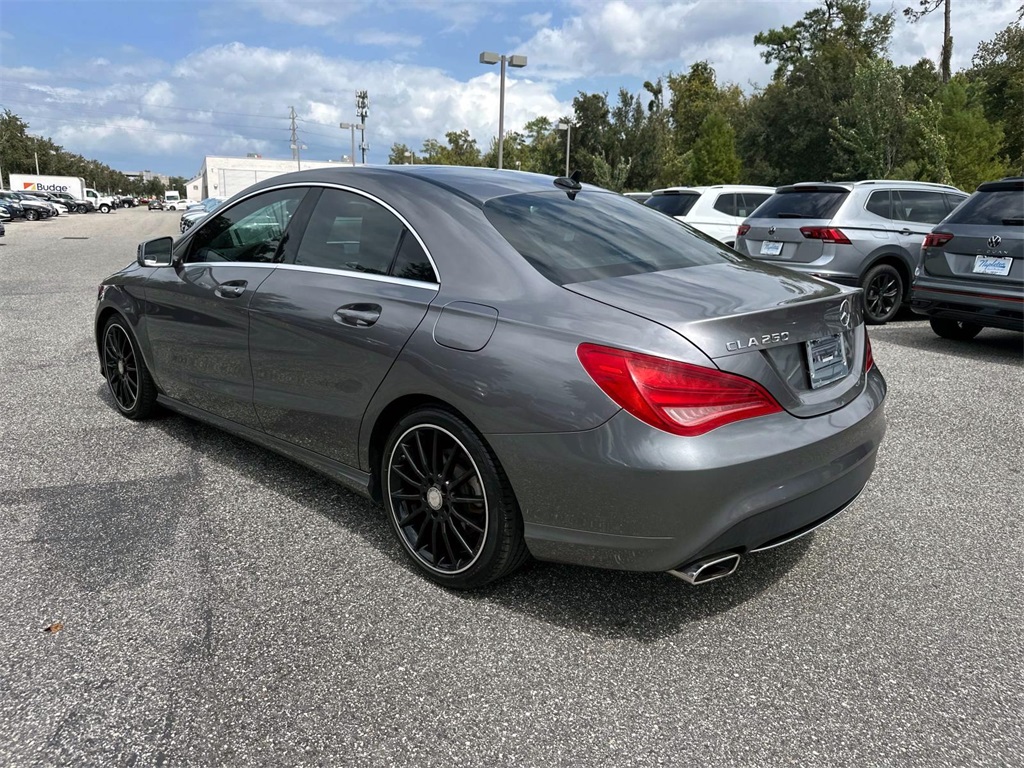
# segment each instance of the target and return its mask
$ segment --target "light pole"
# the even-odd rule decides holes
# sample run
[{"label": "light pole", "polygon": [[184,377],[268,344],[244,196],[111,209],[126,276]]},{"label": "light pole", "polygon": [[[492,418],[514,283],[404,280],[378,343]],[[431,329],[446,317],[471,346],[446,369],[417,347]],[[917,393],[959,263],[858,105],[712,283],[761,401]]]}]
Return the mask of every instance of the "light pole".
[{"label": "light pole", "polygon": [[340,122],[340,129],[351,129],[351,162],[352,166],[356,166],[355,153],[355,131],[360,130],[361,131],[365,129],[365,125],[360,123],[354,123]]},{"label": "light pole", "polygon": [[527,56],[513,55],[508,56],[491,52],[482,52],[479,57],[479,61],[483,64],[492,65],[500,62],[500,86],[499,109],[498,161],[497,165],[498,169],[503,169],[503,147],[504,131],[503,126],[506,65],[516,68],[524,68],[527,64]]},{"label": "light pole", "polygon": [[297,170],[301,170],[301,149],[307,148],[305,144],[298,142],[290,144],[291,149],[295,150],[296,154],[297,166]]},{"label": "light pole", "polygon": [[557,130],[566,130],[566,165],[565,176],[569,177],[570,149],[571,123],[565,122],[559,122],[556,126]]}]

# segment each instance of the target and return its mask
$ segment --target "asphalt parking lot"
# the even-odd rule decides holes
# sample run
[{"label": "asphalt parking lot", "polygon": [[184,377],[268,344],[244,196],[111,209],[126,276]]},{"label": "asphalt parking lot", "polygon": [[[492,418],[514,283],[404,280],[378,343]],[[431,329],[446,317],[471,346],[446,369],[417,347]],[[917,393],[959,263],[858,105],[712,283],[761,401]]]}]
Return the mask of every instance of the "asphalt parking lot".
[{"label": "asphalt parking lot", "polygon": [[668,575],[617,573],[539,563],[484,592],[457,595],[431,585],[407,566],[379,508],[286,459],[179,416],[135,424],[117,415],[100,376],[91,327],[98,280],[133,259],[138,240],[177,232],[179,214],[141,209],[10,224],[0,243],[0,681],[0,765],[617,765],[1018,765],[1024,748],[1024,429],[1024,336],[990,329],[967,343],[940,340],[922,320],[906,319],[871,330],[875,359],[889,381],[888,430],[873,480],[855,505],[815,534],[786,547],[751,556],[730,579],[694,588]]}]

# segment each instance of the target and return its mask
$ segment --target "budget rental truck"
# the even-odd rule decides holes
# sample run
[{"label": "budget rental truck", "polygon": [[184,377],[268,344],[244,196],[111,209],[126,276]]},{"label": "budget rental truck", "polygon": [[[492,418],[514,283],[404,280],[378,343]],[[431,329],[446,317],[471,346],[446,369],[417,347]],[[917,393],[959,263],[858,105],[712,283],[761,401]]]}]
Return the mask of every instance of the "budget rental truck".
[{"label": "budget rental truck", "polygon": [[91,202],[94,209],[106,213],[113,211],[116,207],[112,197],[99,194],[96,190],[86,187],[84,179],[80,177],[38,175],[34,174],[13,174],[9,175],[10,190],[15,191],[43,191],[57,194],[62,193],[68,193],[76,199]]}]

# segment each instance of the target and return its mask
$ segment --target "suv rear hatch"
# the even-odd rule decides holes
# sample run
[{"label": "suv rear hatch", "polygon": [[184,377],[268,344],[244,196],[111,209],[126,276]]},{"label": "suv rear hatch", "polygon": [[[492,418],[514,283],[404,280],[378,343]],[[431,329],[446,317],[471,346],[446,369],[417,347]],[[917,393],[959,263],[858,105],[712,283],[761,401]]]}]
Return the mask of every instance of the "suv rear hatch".
[{"label": "suv rear hatch", "polygon": [[674,217],[685,217],[702,194],[695,190],[665,190],[654,192],[651,197],[644,201],[644,205]]},{"label": "suv rear hatch", "polygon": [[922,248],[922,266],[926,273],[934,276],[961,279],[990,287],[1019,287],[1024,280],[1024,179],[1008,179],[980,185],[976,193],[960,206],[927,237]]},{"label": "suv rear hatch", "polygon": [[822,257],[826,243],[837,242],[828,225],[850,192],[848,187],[831,184],[798,184],[780,188],[741,225],[736,241],[736,249],[754,259],[799,263],[810,263]]}]

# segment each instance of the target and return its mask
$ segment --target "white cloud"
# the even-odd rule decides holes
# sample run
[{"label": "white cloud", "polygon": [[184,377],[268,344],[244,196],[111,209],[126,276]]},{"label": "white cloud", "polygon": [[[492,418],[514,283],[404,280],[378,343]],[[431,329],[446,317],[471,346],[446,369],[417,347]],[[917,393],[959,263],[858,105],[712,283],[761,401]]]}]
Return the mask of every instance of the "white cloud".
[{"label": "white cloud", "polygon": [[357,42],[364,45],[373,45],[391,48],[417,48],[424,42],[422,36],[388,32],[370,29],[358,32],[355,37]]}]

